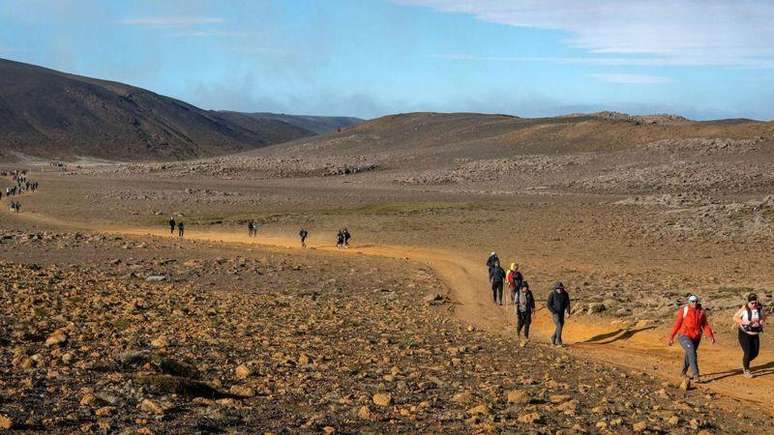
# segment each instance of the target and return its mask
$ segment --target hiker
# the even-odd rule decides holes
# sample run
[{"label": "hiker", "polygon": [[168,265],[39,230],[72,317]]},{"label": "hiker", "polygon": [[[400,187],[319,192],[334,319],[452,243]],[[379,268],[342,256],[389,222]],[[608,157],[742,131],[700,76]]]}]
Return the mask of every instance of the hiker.
[{"label": "hiker", "polygon": [[759,302],[756,294],[752,293],[747,296],[747,302],[734,316],[734,320],[738,326],[738,340],[743,352],[742,366],[743,364],[743,375],[748,378],[752,378],[753,375],[750,369],[750,362],[758,356],[760,345],[760,335],[763,331],[763,324],[766,318],[763,307]]},{"label": "hiker", "polygon": [[302,248],[304,248],[307,246],[306,245],[305,241],[308,236],[308,232],[305,228],[301,227],[299,232],[299,236],[301,243]]},{"label": "hiker", "polygon": [[499,262],[496,262],[489,270],[489,279],[491,284],[493,296],[493,300],[495,304],[503,305],[503,281],[506,275],[504,270],[500,266]]},{"label": "hiker", "polygon": [[670,336],[668,342],[669,347],[673,344],[675,335],[677,335],[678,341],[684,351],[684,361],[681,374],[684,378],[686,376],[690,367],[692,374],[691,378],[695,381],[699,381],[699,377],[698,356],[697,352],[703,333],[707,334],[713,344],[716,343],[713,331],[709,323],[705,312],[700,303],[697,295],[690,295],[688,299],[688,304],[682,307],[678,310],[676,319]]},{"label": "hiker", "polygon": [[516,302],[516,292],[522,287],[524,280],[523,276],[519,270],[519,265],[516,263],[511,263],[510,267],[506,276],[506,279],[510,293],[509,295],[512,302],[514,305]]},{"label": "hiker", "polygon": [[343,238],[344,247],[349,247],[349,242],[351,239],[351,235],[346,227],[345,227],[342,232]]},{"label": "hiker", "polygon": [[174,234],[176,223],[175,219],[172,217],[170,217],[168,223],[168,224],[170,228],[170,234]]},{"label": "hiker", "polygon": [[494,265],[496,263],[500,264],[499,263],[499,259],[496,253],[494,251],[490,253],[490,255],[487,260],[486,263],[487,268],[491,269]]},{"label": "hiker", "polygon": [[248,237],[254,237],[256,233],[256,231],[255,222],[251,220],[251,221],[248,222]]},{"label": "hiker", "polygon": [[21,209],[22,206],[20,202],[17,201],[15,205],[15,209],[16,213],[20,213]]},{"label": "hiker", "polygon": [[[517,337],[520,341],[520,347],[524,347],[529,339],[529,332],[532,319],[532,315],[535,309],[535,303],[534,298],[527,281],[523,281],[522,285],[519,286],[515,292],[514,299],[516,318],[517,316]],[[521,334],[522,328],[524,331],[524,341],[521,340]]]},{"label": "hiker", "polygon": [[181,238],[185,237],[184,236],[184,224],[183,222],[179,222],[177,225],[178,231],[178,236]]},{"label": "hiker", "polygon": [[340,228],[337,233],[337,242],[336,246],[337,248],[341,248],[343,246],[344,242],[344,237],[343,232]]},{"label": "hiker", "polygon": [[16,205],[14,201],[11,201],[9,207],[10,212],[15,212]]},{"label": "hiker", "polygon": [[563,346],[562,335],[563,328],[565,321],[565,316],[570,316],[570,298],[562,282],[556,282],[547,299],[546,305],[552,316],[553,321],[555,325],[555,331],[551,337],[552,344],[556,346]]}]

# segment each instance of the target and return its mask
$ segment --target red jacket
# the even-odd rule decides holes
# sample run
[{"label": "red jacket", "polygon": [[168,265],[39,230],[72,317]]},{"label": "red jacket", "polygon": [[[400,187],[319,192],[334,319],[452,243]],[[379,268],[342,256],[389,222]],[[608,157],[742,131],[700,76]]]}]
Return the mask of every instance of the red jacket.
[{"label": "red jacket", "polygon": [[677,317],[675,321],[673,329],[669,339],[673,339],[676,334],[679,333],[692,339],[700,339],[703,331],[710,337],[714,339],[714,333],[709,323],[705,311],[701,308],[697,308],[689,305],[680,308],[677,313]]}]

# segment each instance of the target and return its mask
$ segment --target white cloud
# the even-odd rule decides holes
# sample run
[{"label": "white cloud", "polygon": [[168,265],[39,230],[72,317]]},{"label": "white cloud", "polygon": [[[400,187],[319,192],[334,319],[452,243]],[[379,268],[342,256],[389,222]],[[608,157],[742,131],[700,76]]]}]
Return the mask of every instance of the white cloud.
[{"label": "white cloud", "polygon": [[723,58],[707,59],[692,57],[667,57],[663,56],[653,57],[649,56],[617,57],[602,56],[572,57],[539,57],[511,56],[480,56],[461,53],[446,53],[431,56],[438,59],[465,61],[492,62],[537,63],[557,64],[564,65],[573,64],[597,66],[671,66],[675,67],[690,66],[731,66],[743,68],[774,68],[774,59],[761,59]]},{"label": "white cloud", "polygon": [[570,1],[558,0],[392,0],[399,4],[431,7],[443,11],[470,14],[483,21],[515,26],[559,30],[567,33],[566,44],[599,55],[612,54],[623,55],[656,56],[663,62],[672,58],[675,64],[710,65],[752,67],[771,67],[774,58],[774,2],[763,0],[628,0]]},{"label": "white cloud", "polygon": [[623,84],[661,84],[673,81],[668,77],[652,75],[636,74],[605,73],[603,74],[591,74],[591,77],[604,82]]},{"label": "white cloud", "polygon": [[215,17],[148,17],[144,18],[126,19],[119,21],[119,24],[152,27],[189,27],[199,25],[222,24],[225,20]]},{"label": "white cloud", "polygon": [[211,37],[220,37],[239,38],[248,36],[247,32],[232,32],[224,31],[220,32],[216,31],[189,31],[187,32],[180,32],[172,33],[166,36],[177,38],[188,38]]}]

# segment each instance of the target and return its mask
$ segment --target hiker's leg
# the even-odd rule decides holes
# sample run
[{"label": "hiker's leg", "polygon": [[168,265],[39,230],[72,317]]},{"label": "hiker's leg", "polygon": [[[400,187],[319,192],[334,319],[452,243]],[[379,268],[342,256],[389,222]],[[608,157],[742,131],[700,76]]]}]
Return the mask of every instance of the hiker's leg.
[{"label": "hiker's leg", "polygon": [[760,336],[758,335],[754,335],[756,336],[751,336],[751,350],[750,361],[754,360],[758,356],[760,347]]},{"label": "hiker's leg", "polygon": [[522,314],[520,313],[521,312],[517,313],[517,338],[520,338],[522,329],[523,329],[524,325]]},{"label": "hiker's leg", "polygon": [[699,377],[699,371],[697,361],[697,343],[699,342],[688,337],[683,335],[679,335],[678,340],[685,353],[684,364],[684,369],[687,371],[690,367],[693,377]]},{"label": "hiker's leg", "polygon": [[524,335],[526,339],[529,339],[529,334],[531,322],[531,313],[525,312],[524,314],[523,312],[524,320]]},{"label": "hiker's leg", "polygon": [[751,337],[740,329],[739,328],[738,335],[738,340],[743,351],[742,364],[744,370],[750,370],[751,353],[751,343],[749,337]]}]

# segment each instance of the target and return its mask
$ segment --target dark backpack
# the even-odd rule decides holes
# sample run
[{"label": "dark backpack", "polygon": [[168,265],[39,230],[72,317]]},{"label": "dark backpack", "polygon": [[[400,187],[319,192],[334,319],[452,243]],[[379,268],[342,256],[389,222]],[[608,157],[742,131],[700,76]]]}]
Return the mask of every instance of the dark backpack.
[{"label": "dark backpack", "polygon": [[[744,330],[750,332],[755,332],[759,333],[763,331],[763,327],[760,322],[763,318],[763,309],[762,305],[758,304],[757,309],[759,317],[759,321],[756,326],[749,325],[749,324],[743,327]],[[748,305],[744,305],[747,313],[747,318],[749,322],[752,322],[752,311]]]}]

